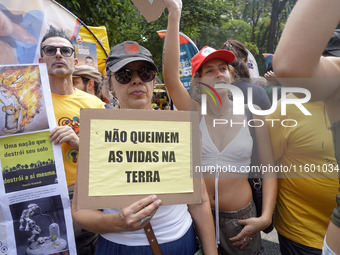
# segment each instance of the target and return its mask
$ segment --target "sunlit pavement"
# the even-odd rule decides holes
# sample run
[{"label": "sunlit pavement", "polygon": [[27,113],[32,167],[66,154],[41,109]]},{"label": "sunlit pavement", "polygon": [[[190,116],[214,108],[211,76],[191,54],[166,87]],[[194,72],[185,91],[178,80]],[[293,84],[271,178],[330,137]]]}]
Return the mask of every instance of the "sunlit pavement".
[{"label": "sunlit pavement", "polygon": [[261,255],[281,255],[279,248],[279,244],[278,239],[277,232],[274,228],[274,230],[268,234],[261,232],[262,244],[263,249],[261,253]]}]

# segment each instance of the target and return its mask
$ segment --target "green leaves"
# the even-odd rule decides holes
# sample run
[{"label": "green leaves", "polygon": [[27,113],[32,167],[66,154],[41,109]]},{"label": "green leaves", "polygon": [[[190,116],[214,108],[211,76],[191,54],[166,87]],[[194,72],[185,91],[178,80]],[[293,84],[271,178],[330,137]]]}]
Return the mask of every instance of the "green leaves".
[{"label": "green leaves", "polygon": [[[200,48],[207,45],[217,48],[221,47],[227,38],[233,38],[238,40],[245,44],[259,62],[263,62],[263,58],[261,54],[269,49],[275,49],[287,18],[296,0],[182,0],[183,4],[182,15],[180,27],[181,31],[192,39],[196,44]],[[127,40],[133,40],[138,42],[149,49],[153,55],[156,63],[161,70],[162,49],[163,43],[156,33],[157,30],[166,29],[167,25],[167,9],[157,21],[148,23],[131,1],[123,0],[98,0],[94,1],[82,0],[56,0],[73,13],[87,25],[94,26],[106,26],[111,47],[120,42]],[[273,10],[274,2],[278,8]],[[259,67],[263,72],[264,68],[259,64]]]}]

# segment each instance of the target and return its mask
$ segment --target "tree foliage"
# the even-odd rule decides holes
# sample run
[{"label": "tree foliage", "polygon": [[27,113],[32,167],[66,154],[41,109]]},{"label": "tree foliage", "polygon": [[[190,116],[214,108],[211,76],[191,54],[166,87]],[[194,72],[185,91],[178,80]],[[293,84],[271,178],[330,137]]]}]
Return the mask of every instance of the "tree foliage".
[{"label": "tree foliage", "polygon": [[[266,52],[273,53],[280,37],[287,18],[296,0],[183,0],[183,5],[182,16],[180,28],[182,32],[191,38],[196,44],[199,49],[208,44],[215,48],[220,48],[227,38],[233,38],[238,40],[245,44],[249,50],[253,53],[258,62],[259,67],[263,74],[264,66],[264,60],[261,54]],[[95,26],[106,26],[108,33],[109,41],[111,46],[126,40],[133,40],[148,48],[154,56],[156,64],[161,68],[162,51],[163,43],[155,31],[166,29],[167,23],[167,11],[156,21],[148,23],[131,1],[123,0],[98,0],[94,1],[82,0],[56,0],[83,21],[86,25]]]}]

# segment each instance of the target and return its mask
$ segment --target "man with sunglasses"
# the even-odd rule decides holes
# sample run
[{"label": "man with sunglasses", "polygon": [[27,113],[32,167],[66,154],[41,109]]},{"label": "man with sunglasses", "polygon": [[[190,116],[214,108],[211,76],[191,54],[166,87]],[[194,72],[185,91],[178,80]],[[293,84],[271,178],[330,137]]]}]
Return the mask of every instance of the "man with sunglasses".
[{"label": "man with sunglasses", "polygon": [[[57,126],[50,133],[50,141],[61,145],[66,176],[70,199],[72,200],[75,181],[78,154],[79,140],[79,117],[81,108],[104,108],[102,101],[95,96],[84,92],[73,87],[72,75],[78,62],[75,56],[74,49],[71,41],[63,30],[57,30],[52,28],[47,32],[43,38],[40,47],[41,51],[40,63],[46,63],[49,79],[50,87],[52,94],[52,100]],[[78,254],[95,254],[97,236],[94,234],[86,231],[77,227],[74,227],[77,248]]]}]

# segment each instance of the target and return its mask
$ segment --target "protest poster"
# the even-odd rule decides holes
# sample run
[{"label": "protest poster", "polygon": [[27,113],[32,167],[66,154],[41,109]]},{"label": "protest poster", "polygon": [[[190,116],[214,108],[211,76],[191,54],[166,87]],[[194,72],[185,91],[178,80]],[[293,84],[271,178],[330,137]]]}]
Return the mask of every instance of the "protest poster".
[{"label": "protest poster", "polygon": [[198,117],[195,113],[175,111],[171,112],[143,110],[120,110],[110,111],[99,109],[82,109],[80,114],[81,122],[81,133],[79,157],[77,175],[78,205],[79,209],[120,208],[126,206],[150,194],[155,194],[162,200],[162,205],[186,203],[199,203],[201,199],[201,178],[192,175],[193,166],[200,163],[200,140],[195,138],[199,137],[198,132]]},{"label": "protest poster", "polygon": [[47,71],[45,64],[33,64],[31,65],[12,65],[0,66],[0,191],[0,248],[1,254],[76,254],[70,206],[60,145],[56,146],[49,141],[49,132],[56,126]]}]

